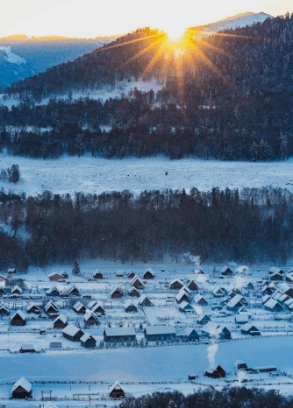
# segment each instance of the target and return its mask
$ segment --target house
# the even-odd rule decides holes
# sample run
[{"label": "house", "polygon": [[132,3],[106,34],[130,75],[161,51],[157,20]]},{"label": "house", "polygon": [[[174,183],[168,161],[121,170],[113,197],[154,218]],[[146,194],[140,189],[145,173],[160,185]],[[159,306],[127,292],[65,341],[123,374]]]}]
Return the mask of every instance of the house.
[{"label": "house", "polygon": [[91,310],[98,315],[105,315],[105,310],[101,305],[97,303],[97,304],[92,307]]},{"label": "house", "polygon": [[175,329],[173,326],[149,326],[144,329],[144,333],[146,340],[150,341],[154,341],[161,340],[159,341],[167,340],[171,340],[176,338],[176,334]]},{"label": "house", "polygon": [[139,297],[140,295],[139,291],[134,287],[131,287],[128,291],[128,295],[132,297]]},{"label": "house", "polygon": [[244,334],[248,334],[253,336],[262,334],[261,333],[260,330],[256,328],[257,327],[250,323],[245,323],[241,328],[241,333]]},{"label": "house", "polygon": [[96,346],[96,341],[94,337],[88,333],[86,333],[80,338],[81,344],[82,346],[86,348],[95,348]]},{"label": "house", "polygon": [[271,295],[274,291],[274,289],[270,287],[268,286],[270,285],[265,285],[262,289],[261,291],[263,295]]},{"label": "house", "polygon": [[16,268],[9,268],[8,271],[8,275],[13,275],[17,273]]},{"label": "house", "polygon": [[182,339],[184,341],[197,341],[199,340],[199,336],[195,329],[190,327],[188,328],[187,328],[182,332],[179,334],[178,333],[178,337]]},{"label": "house", "polygon": [[268,295],[266,295],[262,297],[262,303],[264,304],[270,299],[272,298]]},{"label": "house", "polygon": [[224,276],[229,276],[233,275],[233,271],[227,266],[224,266],[221,271],[221,275]]},{"label": "house", "polygon": [[49,289],[46,293],[47,296],[58,297],[60,296],[60,292],[54,285],[53,287]]},{"label": "house", "polygon": [[65,338],[71,341],[79,341],[82,336],[83,336],[84,332],[79,328],[71,324],[69,324],[63,329],[62,333]]},{"label": "house", "polygon": [[122,270],[118,270],[117,272],[116,270],[116,278],[124,278],[124,272]]},{"label": "house", "polygon": [[149,267],[145,273],[144,272],[143,279],[154,279],[154,275],[155,277],[153,270],[150,268]]},{"label": "house", "polygon": [[20,353],[31,353],[36,351],[34,346],[31,344],[23,344],[22,346],[21,344]]},{"label": "house", "polygon": [[283,311],[283,307],[282,306],[279,302],[274,299],[270,298],[264,305],[265,309],[274,312],[279,312]]},{"label": "house", "polygon": [[189,303],[191,299],[190,293],[189,295],[183,288],[181,289],[180,289],[178,294],[176,295],[176,299],[177,303],[180,303],[184,301]]},{"label": "house", "polygon": [[92,311],[91,310],[87,310],[84,316],[84,321],[86,325],[98,325],[99,323],[97,315]]},{"label": "house", "polygon": [[120,287],[116,287],[111,293],[111,298],[119,298],[123,297],[123,292],[121,288]]},{"label": "house", "polygon": [[129,300],[125,302],[124,307],[125,312],[137,312],[137,307]]},{"label": "house", "polygon": [[6,316],[4,315],[8,316],[9,314],[9,309],[3,304],[5,303],[1,303],[0,306],[0,316]]},{"label": "house", "polygon": [[5,275],[1,274],[0,275],[0,282],[5,282],[7,279]]},{"label": "house", "polygon": [[178,279],[175,279],[171,281],[170,284],[170,288],[173,289],[181,289],[184,285],[182,281]]},{"label": "house", "polygon": [[154,306],[152,302],[150,300],[146,295],[144,295],[140,297],[138,301],[138,304],[141,306]]},{"label": "house", "polygon": [[15,294],[19,295],[22,294],[22,289],[17,285],[15,285],[11,290],[11,294]]},{"label": "house", "polygon": [[110,387],[109,394],[110,398],[116,399],[120,399],[125,398],[125,393],[118,381],[117,381]]},{"label": "house", "polygon": [[284,282],[279,285],[279,287],[280,291],[284,294],[285,294],[291,298],[293,298],[293,289],[290,285],[285,282]]},{"label": "house", "polygon": [[241,313],[235,316],[235,323],[238,324],[242,325],[248,323],[249,317],[247,313]]},{"label": "house", "polygon": [[231,299],[230,300],[227,304],[227,308],[228,310],[236,312],[237,311],[243,306],[243,296],[242,296],[238,294]]},{"label": "house", "polygon": [[286,281],[291,282],[289,283],[293,283],[293,271],[291,270],[286,276]]},{"label": "house", "polygon": [[32,386],[30,382],[23,377],[22,377],[15,383],[14,384],[12,388],[12,398],[29,398],[31,395],[32,390]]},{"label": "house", "polygon": [[[48,274],[48,277],[50,281],[54,281],[58,282],[60,280],[64,280],[65,278],[65,274],[63,272],[59,273],[53,273],[55,272]],[[66,279],[68,277],[67,273],[66,275]]]},{"label": "house", "polygon": [[290,297],[285,294],[281,292],[277,291],[273,294],[272,298],[276,300],[280,303],[283,303],[289,299],[289,298]]},{"label": "house", "polygon": [[14,313],[15,314],[11,317],[10,321],[10,325],[22,326],[26,325],[26,315],[20,310],[19,310]]},{"label": "house", "polygon": [[6,295],[5,294],[6,292],[4,287],[0,287],[0,296]]},{"label": "house", "polygon": [[204,325],[210,321],[211,321],[210,317],[208,315],[204,314],[205,315],[200,316],[199,320],[197,320],[197,323],[200,325]]},{"label": "house", "polygon": [[93,273],[93,278],[96,279],[103,279],[103,273],[102,275],[101,271],[97,270]]},{"label": "house", "polygon": [[54,302],[51,300],[45,305],[45,309],[44,307],[46,313],[50,314],[54,314],[58,312],[58,309]]},{"label": "house", "polygon": [[68,291],[69,295],[72,296],[80,296],[80,293],[78,289],[74,286],[72,286]]},{"label": "house", "polygon": [[218,286],[216,286],[213,291],[213,296],[216,297],[223,297],[227,295],[227,291],[225,289]]},{"label": "house", "polygon": [[194,309],[188,302],[184,301],[179,305],[179,311],[185,313],[190,313],[194,312]]},{"label": "house", "polygon": [[193,280],[190,280],[187,284],[188,289],[192,291],[194,291],[198,290],[198,286],[196,282],[192,279]]},{"label": "house", "polygon": [[204,306],[208,305],[208,304],[207,300],[202,296],[203,295],[197,294],[194,299],[194,301],[197,305],[198,304],[202,306]]},{"label": "house", "polygon": [[33,303],[31,304],[27,307],[27,313],[41,314],[39,313],[41,313],[41,311],[40,307]]},{"label": "house", "polygon": [[245,287],[245,288],[250,290],[254,290],[254,284],[253,286],[252,282],[248,282]]},{"label": "house", "polygon": [[137,275],[135,275],[132,279],[130,284],[137,289],[144,289],[144,285]]},{"label": "house", "polygon": [[210,321],[203,326],[202,329],[203,334],[208,335],[209,338],[228,339],[231,339],[231,333],[226,327]]},{"label": "house", "polygon": [[133,270],[131,270],[127,273],[127,277],[130,279],[131,279],[135,278],[133,277],[136,276]]},{"label": "house", "polygon": [[196,269],[193,271],[194,274],[199,275],[203,275],[206,273],[200,268]]},{"label": "house", "polygon": [[106,342],[119,342],[130,341],[134,341],[136,340],[136,336],[135,331],[133,327],[117,327],[113,328],[106,328],[103,333],[105,343]]},{"label": "house", "polygon": [[209,369],[205,372],[204,376],[206,376],[210,378],[216,379],[223,378],[226,376],[226,373],[224,369],[219,365],[218,365],[216,369]]},{"label": "house", "polygon": [[67,325],[67,323],[68,319],[66,315],[62,314],[60,315],[54,320],[53,325],[54,328],[62,328],[62,329],[66,327]]},{"label": "house", "polygon": [[84,314],[86,313],[86,309],[85,305],[84,305],[79,301],[78,301],[73,305],[72,309],[78,314]]},{"label": "house", "polygon": [[282,269],[278,267],[273,266],[271,267],[270,267],[269,271],[269,275],[277,274],[284,275],[285,273],[283,269],[282,271]]},{"label": "house", "polygon": [[270,280],[273,281],[282,281],[283,279],[283,275],[277,272],[278,273],[271,274],[270,276]]}]

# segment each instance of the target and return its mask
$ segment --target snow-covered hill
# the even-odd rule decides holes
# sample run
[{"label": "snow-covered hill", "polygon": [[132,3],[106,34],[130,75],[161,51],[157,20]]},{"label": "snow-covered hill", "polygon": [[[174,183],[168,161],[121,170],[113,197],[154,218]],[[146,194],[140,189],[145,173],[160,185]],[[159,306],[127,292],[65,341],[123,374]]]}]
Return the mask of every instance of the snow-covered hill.
[{"label": "snow-covered hill", "polygon": [[239,28],[247,26],[251,26],[259,22],[260,23],[264,22],[267,18],[273,18],[272,16],[263,12],[257,13],[249,12],[238,14],[234,16],[228,17],[222,20],[204,26],[204,28],[207,32],[214,33],[219,31]]}]

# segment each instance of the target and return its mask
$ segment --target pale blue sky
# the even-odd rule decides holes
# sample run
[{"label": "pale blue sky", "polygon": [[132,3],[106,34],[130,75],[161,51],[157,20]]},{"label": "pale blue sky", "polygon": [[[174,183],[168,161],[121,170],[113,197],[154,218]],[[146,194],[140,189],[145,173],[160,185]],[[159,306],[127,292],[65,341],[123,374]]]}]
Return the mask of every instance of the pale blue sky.
[{"label": "pale blue sky", "polygon": [[176,24],[180,28],[212,22],[231,15],[248,11],[257,12],[261,11],[274,15],[283,14],[287,11],[293,12],[293,0],[247,0],[243,1],[231,0],[206,0],[202,1],[188,0],[142,0],[69,0],[0,0],[0,36],[15,34],[38,35],[58,35],[84,37],[94,37],[100,35],[120,34],[131,31],[139,27],[149,26],[167,30]]}]

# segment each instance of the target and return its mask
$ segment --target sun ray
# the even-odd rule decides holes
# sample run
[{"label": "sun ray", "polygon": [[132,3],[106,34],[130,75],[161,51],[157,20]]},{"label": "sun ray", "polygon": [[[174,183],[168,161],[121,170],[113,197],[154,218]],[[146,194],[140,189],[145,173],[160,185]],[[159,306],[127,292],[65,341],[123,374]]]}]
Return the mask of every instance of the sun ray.
[{"label": "sun ray", "polygon": [[164,35],[162,33],[158,33],[153,35],[147,36],[133,40],[113,45],[105,46],[96,50],[96,52],[102,52],[110,50],[116,48],[124,46],[141,41],[149,39]]}]

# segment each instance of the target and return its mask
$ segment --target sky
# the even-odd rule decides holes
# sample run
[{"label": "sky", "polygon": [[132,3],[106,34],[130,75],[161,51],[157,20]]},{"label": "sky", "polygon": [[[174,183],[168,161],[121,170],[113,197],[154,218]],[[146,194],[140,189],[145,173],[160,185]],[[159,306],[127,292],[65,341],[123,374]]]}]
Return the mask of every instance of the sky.
[{"label": "sky", "polygon": [[288,11],[293,12],[293,0],[221,0],[206,0],[202,1],[190,0],[86,0],[0,0],[0,37],[17,34],[24,34],[31,36],[58,35],[72,37],[94,37],[98,36],[123,34],[145,26],[162,29],[166,31],[179,30],[192,26],[210,23],[229,16],[249,11],[254,12],[264,12],[274,16],[284,14]]}]

